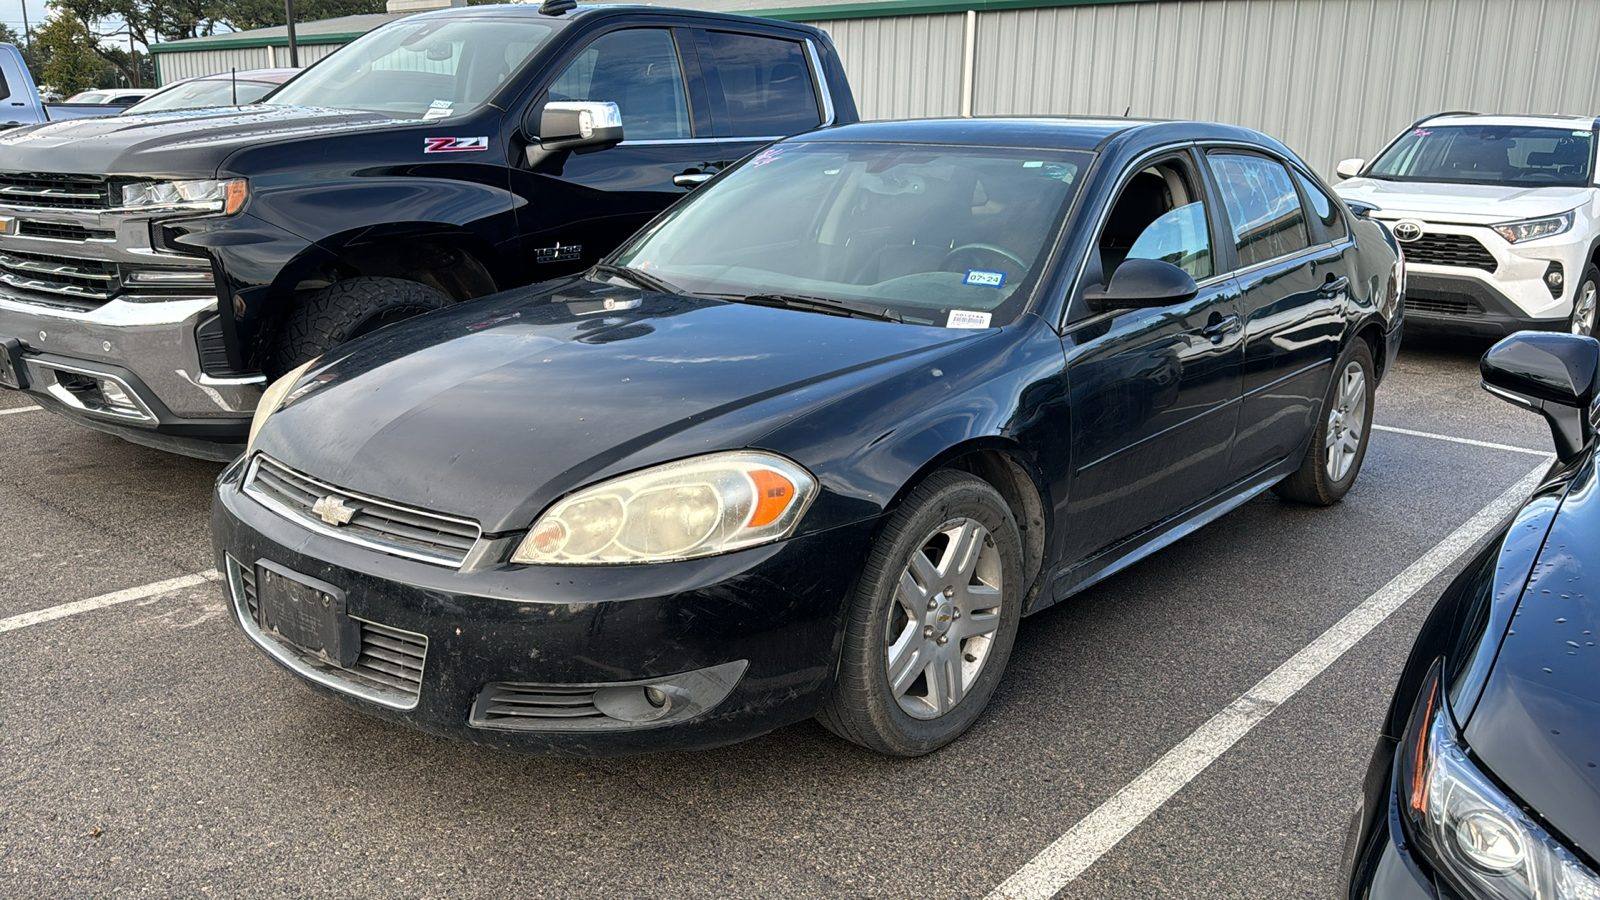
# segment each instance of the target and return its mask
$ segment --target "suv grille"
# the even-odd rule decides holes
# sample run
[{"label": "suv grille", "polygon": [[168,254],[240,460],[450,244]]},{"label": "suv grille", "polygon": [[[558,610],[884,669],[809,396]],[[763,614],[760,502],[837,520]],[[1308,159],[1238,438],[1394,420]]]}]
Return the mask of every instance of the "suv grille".
[{"label": "suv grille", "polygon": [[[461,566],[482,532],[475,522],[406,507],[339,489],[297,472],[263,455],[256,458],[245,480],[244,491],[266,505],[324,534],[404,557],[455,567]],[[338,513],[349,513],[343,524],[335,526],[324,519],[319,506],[325,506],[337,521]]]},{"label": "suv grille", "polygon": [[1497,270],[1497,262],[1491,253],[1476,239],[1467,235],[1428,233],[1416,240],[1402,245],[1407,262],[1433,265],[1480,269],[1491,273]]},{"label": "suv grille", "polygon": [[361,647],[357,662],[349,669],[332,665],[291,645],[273,639],[260,632],[256,572],[253,566],[245,566],[229,555],[227,561],[235,605],[257,629],[252,636],[261,641],[268,641],[290,654],[303,665],[342,683],[333,685],[370,699],[374,693],[391,704],[407,708],[414,705],[419,696],[429,640],[423,635],[359,619]]},{"label": "suv grille", "polygon": [[0,173],[0,204],[56,208],[99,209],[110,207],[110,184],[105,177],[49,174]]},{"label": "suv grille", "polygon": [[1406,310],[1430,313],[1463,316],[1481,316],[1484,311],[1477,302],[1465,296],[1414,288],[1409,288],[1405,297]]},{"label": "suv grille", "polygon": [[119,271],[117,265],[109,261],[48,255],[7,249],[0,251],[0,281],[17,288],[66,296],[86,301],[104,302],[112,297],[119,288]]}]

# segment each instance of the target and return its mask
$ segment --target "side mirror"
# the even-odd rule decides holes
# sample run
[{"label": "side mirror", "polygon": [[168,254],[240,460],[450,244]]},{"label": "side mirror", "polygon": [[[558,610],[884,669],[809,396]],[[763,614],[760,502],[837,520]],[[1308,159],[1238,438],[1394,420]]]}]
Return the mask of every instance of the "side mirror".
[{"label": "side mirror", "polygon": [[1360,158],[1351,158],[1340,161],[1336,167],[1336,174],[1343,179],[1357,178],[1365,164],[1365,160]]},{"label": "side mirror", "polygon": [[1370,218],[1371,214],[1380,210],[1377,206],[1353,200],[1346,199],[1342,202],[1350,209],[1351,213],[1360,218]]},{"label": "side mirror", "polygon": [[1587,336],[1538,332],[1519,332],[1496,343],[1480,360],[1483,388],[1491,393],[1514,404],[1540,413],[1549,422],[1559,460],[1566,463],[1577,457],[1596,435],[1596,401],[1600,399],[1600,342]]},{"label": "side mirror", "polygon": [[1113,273],[1110,285],[1102,290],[1091,290],[1084,296],[1090,308],[1098,312],[1119,309],[1161,307],[1175,304],[1193,298],[1198,292],[1197,284],[1189,274],[1177,266],[1164,261],[1138,258],[1124,260]]},{"label": "side mirror", "polygon": [[531,139],[527,151],[529,166],[535,166],[549,156],[562,151],[585,153],[608,149],[624,140],[624,130],[618,106],[611,102],[551,102],[543,105],[537,130],[524,126]]}]

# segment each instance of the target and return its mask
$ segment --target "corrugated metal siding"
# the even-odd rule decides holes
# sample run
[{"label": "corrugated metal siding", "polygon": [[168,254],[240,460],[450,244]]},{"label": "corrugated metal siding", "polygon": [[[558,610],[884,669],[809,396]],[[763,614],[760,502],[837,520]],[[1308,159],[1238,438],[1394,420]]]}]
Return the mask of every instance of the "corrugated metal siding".
[{"label": "corrugated metal siding", "polygon": [[244,70],[270,67],[267,47],[232,50],[219,50],[161,54],[157,55],[161,83],[165,85],[182,79],[237,70]]},{"label": "corrugated metal siding", "polygon": [[889,119],[959,115],[961,107],[962,62],[964,15],[956,14],[828,21],[814,23],[829,33],[839,50],[863,119]]},{"label": "corrugated metal siding", "polygon": [[[1327,177],[1339,158],[1372,155],[1390,138],[1421,115],[1447,109],[1600,115],[1600,4],[1592,0],[1165,0],[1158,2],[1056,7],[978,13],[974,114],[1069,114],[1211,119],[1254,127],[1281,139]],[[872,118],[959,112],[963,20],[961,15],[824,22],[845,59],[861,110]],[[931,41],[902,24],[914,18],[939,18],[944,34]]]}]

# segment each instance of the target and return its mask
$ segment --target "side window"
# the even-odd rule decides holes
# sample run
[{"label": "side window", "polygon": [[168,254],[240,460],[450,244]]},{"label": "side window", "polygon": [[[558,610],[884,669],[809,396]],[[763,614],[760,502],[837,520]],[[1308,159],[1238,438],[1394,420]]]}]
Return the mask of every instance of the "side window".
[{"label": "side window", "polygon": [[1298,252],[1310,245],[1305,215],[1288,173],[1282,165],[1262,157],[1230,153],[1211,153],[1209,159],[1234,231],[1241,267],[1247,267]]},{"label": "side window", "polygon": [[758,36],[712,31],[707,35],[731,122],[731,137],[787,136],[818,127],[821,123],[815,90],[802,46],[799,42]]},{"label": "side window", "polygon": [[1215,272],[1208,221],[1203,196],[1187,167],[1175,159],[1148,167],[1134,175],[1122,189],[1108,216],[1098,242],[1104,282],[1108,284],[1117,267],[1128,258],[1162,260],[1177,265],[1198,281],[1211,277]]},{"label": "side window", "polygon": [[0,73],[0,100],[4,100],[10,98],[10,93],[4,77],[4,73]]},{"label": "side window", "polygon": [[632,29],[609,33],[595,40],[553,81],[548,93],[550,101],[591,101],[616,103],[621,113],[626,140],[674,139],[691,137],[690,116],[676,46],[669,32],[661,29]]},{"label": "side window", "polygon": [[1321,221],[1326,239],[1331,242],[1340,240],[1346,236],[1347,230],[1338,206],[1312,181],[1299,171],[1294,171],[1294,176],[1304,195],[1310,202],[1313,215]]}]

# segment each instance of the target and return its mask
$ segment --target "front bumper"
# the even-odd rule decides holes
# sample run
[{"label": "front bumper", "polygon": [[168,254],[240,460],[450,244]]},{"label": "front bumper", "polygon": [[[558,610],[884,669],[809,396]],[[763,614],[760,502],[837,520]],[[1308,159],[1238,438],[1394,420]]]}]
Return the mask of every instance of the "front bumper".
[{"label": "front bumper", "polygon": [[[503,553],[460,569],[403,559],[309,530],[258,503],[240,490],[243,461],[226,469],[218,482],[212,524],[219,568],[228,574],[235,619],[253,643],[312,687],[369,713],[441,735],[507,749],[566,755],[601,755],[713,747],[740,741],[815,715],[833,682],[845,610],[868,543],[870,522],[716,557],[668,564],[596,567],[511,566],[499,561],[515,545],[515,536],[501,537]],[[382,638],[395,638],[412,657],[414,687],[399,691],[370,690],[358,660],[349,669],[315,660],[263,632],[241,581],[274,567],[323,583],[343,595],[348,617]],[[596,721],[587,706],[578,718],[534,713],[516,720],[485,720],[485,701],[499,691],[568,699],[557,702],[602,706],[603,691],[646,685],[679,692],[708,707],[662,721]]]},{"label": "front bumper", "polygon": [[[91,427],[173,451],[224,461],[238,455],[265,377],[217,378],[201,373],[197,329],[218,310],[216,297],[149,302],[111,301],[89,312],[59,309],[23,301],[0,286],[0,339],[17,339],[25,388],[41,405]],[[100,406],[72,385],[100,379],[113,381],[134,401],[132,409],[117,410]]]},{"label": "front bumper", "polygon": [[1407,274],[1406,319],[1417,332],[1489,337],[1502,337],[1521,330],[1564,331],[1569,327],[1570,300],[1565,311],[1555,318],[1532,317],[1488,280],[1469,275],[1422,273],[1411,271]]}]

